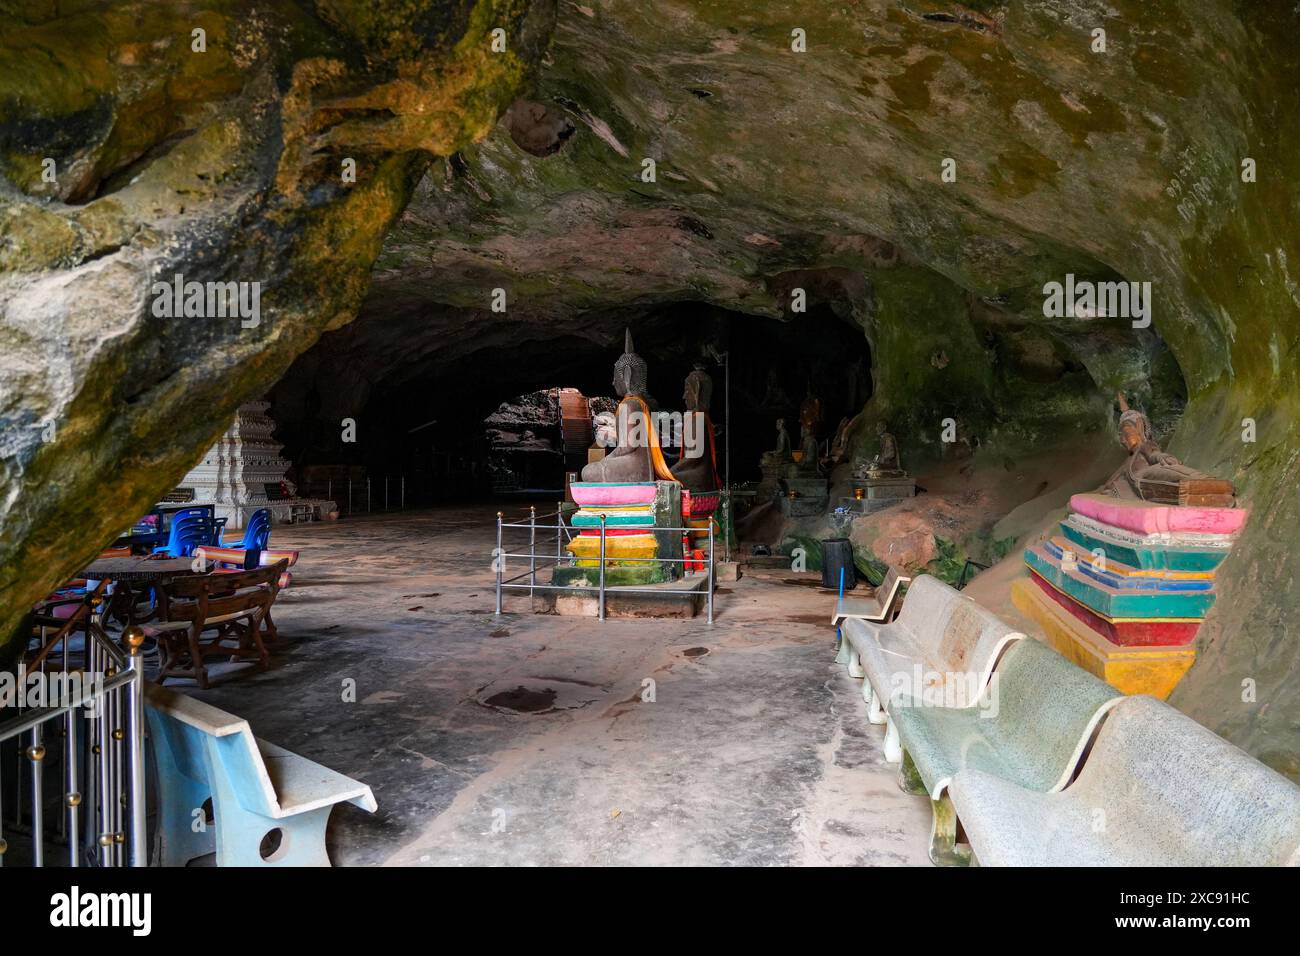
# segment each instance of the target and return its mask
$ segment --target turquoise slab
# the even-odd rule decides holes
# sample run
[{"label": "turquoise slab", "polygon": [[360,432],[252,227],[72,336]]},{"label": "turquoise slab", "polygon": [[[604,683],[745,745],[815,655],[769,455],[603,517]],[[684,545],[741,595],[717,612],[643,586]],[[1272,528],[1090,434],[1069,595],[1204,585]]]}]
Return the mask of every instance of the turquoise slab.
[{"label": "turquoise slab", "polygon": [[[606,517],[606,527],[638,527],[653,528],[655,524],[654,514],[647,512],[641,512],[634,514],[611,514]],[[586,514],[578,511],[571,520],[572,527],[600,527],[600,514]]]},{"label": "turquoise slab", "polygon": [[1059,525],[1066,537],[1090,551],[1101,548],[1108,559],[1143,570],[1192,571],[1214,571],[1228,553],[1227,549],[1193,548],[1170,546],[1137,545],[1128,543],[1109,536],[1072,525],[1068,519]]},{"label": "turquoise slab", "polygon": [[[1100,571],[1088,562],[1080,561],[1078,565],[1079,572],[1087,577],[1111,588],[1119,590],[1140,590],[1186,592],[1209,591],[1213,586],[1213,581],[1209,579],[1171,579],[1150,575],[1138,574],[1122,575],[1108,571]],[[1058,562],[1062,559],[1062,549],[1051,541],[1045,541],[1043,546],[1047,553]]]},{"label": "turquoise slab", "polygon": [[1125,589],[1114,588],[1090,578],[1079,572],[1063,572],[1059,562],[1051,557],[1042,544],[1025,550],[1024,559],[1026,564],[1059,591],[1073,598],[1102,616],[1113,619],[1202,619],[1215,601],[1214,591],[1185,592]]}]

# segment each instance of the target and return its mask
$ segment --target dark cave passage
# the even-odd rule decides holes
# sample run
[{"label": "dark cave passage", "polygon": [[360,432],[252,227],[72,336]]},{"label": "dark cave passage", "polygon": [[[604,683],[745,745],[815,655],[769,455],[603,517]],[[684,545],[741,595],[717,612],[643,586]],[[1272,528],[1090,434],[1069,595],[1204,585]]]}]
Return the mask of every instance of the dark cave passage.
[{"label": "dark cave passage", "polygon": [[[682,409],[682,383],[698,361],[714,379],[713,417],[718,429],[719,457],[725,456],[727,422],[730,427],[731,481],[741,483],[758,479],[758,457],[775,443],[775,419],[784,418],[791,434],[798,435],[798,408],[810,392],[821,400],[823,411],[818,440],[828,442],[845,419],[855,416],[871,396],[871,352],[862,330],[824,304],[814,304],[796,321],[775,320],[693,302],[677,302],[628,316],[603,317],[588,332],[457,347],[454,352],[355,351],[356,338],[375,317],[358,319],[358,326],[327,336],[296,363],[268,395],[285,457],[294,462],[293,480],[310,495],[336,494],[350,476],[358,490],[369,476],[373,495],[387,476],[394,497],[404,476],[407,507],[491,495],[493,453],[485,420],[505,404],[517,420],[517,431],[531,430],[542,448],[521,471],[519,487],[561,491],[565,470],[557,420],[542,407],[547,402],[516,404],[534,393],[570,387],[588,398],[612,398],[611,368],[622,349],[624,327],[649,365],[649,396],[659,409]],[[354,422],[355,441],[344,440],[348,418]],[[569,470],[582,465],[570,457]]]}]

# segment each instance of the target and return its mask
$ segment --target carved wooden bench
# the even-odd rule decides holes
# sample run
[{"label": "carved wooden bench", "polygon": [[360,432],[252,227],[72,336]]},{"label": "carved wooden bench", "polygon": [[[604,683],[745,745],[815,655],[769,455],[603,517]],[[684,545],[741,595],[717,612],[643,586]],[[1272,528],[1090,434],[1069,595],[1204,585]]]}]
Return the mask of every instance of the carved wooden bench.
[{"label": "carved wooden bench", "polygon": [[830,623],[835,627],[845,619],[856,618],[882,624],[890,619],[902,598],[901,593],[911,580],[910,576],[904,575],[900,569],[891,565],[881,583],[874,591],[872,596],[864,598],[840,595]]},{"label": "carved wooden bench", "polygon": [[877,624],[849,617],[842,626],[847,649],[847,664],[850,676],[864,676],[863,697],[870,706],[869,718],[872,723],[886,723],[885,756],[891,763],[902,760],[896,729],[887,717],[891,701],[904,696],[941,706],[971,706],[987,683],[1000,654],[1011,643],[1024,637],[990,612],[933,576],[923,575],[912,582],[898,618],[891,623]]},{"label": "carved wooden bench", "polygon": [[158,676],[159,681],[172,677],[193,677],[203,689],[209,685],[205,660],[210,657],[255,661],[263,670],[268,664],[268,654],[263,641],[263,625],[268,624],[268,636],[274,639],[274,630],[269,621],[269,613],[279,590],[279,581],[286,572],[287,562],[282,560],[273,565],[254,570],[186,576],[175,579],[157,589],[159,619],[145,626],[145,632],[159,641],[163,661]]},{"label": "carved wooden bench", "polygon": [[958,820],[946,791],[955,773],[970,766],[1036,792],[1056,792],[1067,786],[1094,731],[1109,709],[1123,699],[1119,692],[1034,639],[1023,639],[1009,646],[976,704],[966,708],[924,707],[905,700],[895,703],[890,712],[903,753],[899,785],[908,792],[929,795],[934,813],[929,857],[938,865],[965,864],[969,859],[969,850],[956,844]]},{"label": "carved wooden bench", "polygon": [[1038,793],[973,767],[958,771],[948,790],[977,862],[984,865],[1037,866],[1247,866],[1300,864],[1300,787],[1173,708],[1152,697],[1125,697],[1110,711],[1076,780],[1059,793]]},{"label": "carved wooden bench", "polygon": [[[146,685],[146,712],[158,780],[158,866],[178,866],[215,851],[218,866],[330,866],[324,840],[327,821],[335,803],[349,802],[372,813],[378,807],[369,786],[254,736],[247,722],[208,704],[150,683]],[[212,802],[212,821],[200,824],[207,800]],[[265,841],[273,834],[279,835],[279,847],[270,853]]]}]

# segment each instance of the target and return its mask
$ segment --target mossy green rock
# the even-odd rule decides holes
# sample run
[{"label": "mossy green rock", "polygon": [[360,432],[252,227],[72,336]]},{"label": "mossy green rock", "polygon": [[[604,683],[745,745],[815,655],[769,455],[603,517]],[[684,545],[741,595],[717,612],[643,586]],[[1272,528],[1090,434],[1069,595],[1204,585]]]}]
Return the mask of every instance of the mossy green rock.
[{"label": "mossy green rock", "polygon": [[[607,567],[605,574],[606,587],[635,586],[663,583],[668,579],[663,565],[647,565],[640,567]],[[599,587],[599,572],[598,568],[559,566],[554,569],[552,583],[562,587]]]}]

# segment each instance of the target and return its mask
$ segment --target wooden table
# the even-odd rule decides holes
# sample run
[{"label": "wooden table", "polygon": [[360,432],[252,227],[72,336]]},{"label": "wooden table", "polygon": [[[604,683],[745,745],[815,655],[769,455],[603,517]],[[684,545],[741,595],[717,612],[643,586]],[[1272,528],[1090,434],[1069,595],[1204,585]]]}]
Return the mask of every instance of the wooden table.
[{"label": "wooden table", "polygon": [[180,576],[194,574],[191,558],[175,558],[155,559],[140,557],[99,558],[83,569],[80,576],[90,580],[112,580],[115,584],[107,611],[124,624],[138,623],[151,619],[152,613],[141,618],[135,614],[136,594]]}]

